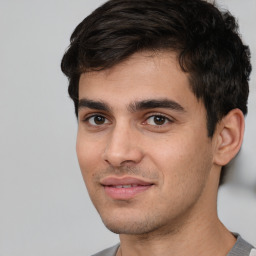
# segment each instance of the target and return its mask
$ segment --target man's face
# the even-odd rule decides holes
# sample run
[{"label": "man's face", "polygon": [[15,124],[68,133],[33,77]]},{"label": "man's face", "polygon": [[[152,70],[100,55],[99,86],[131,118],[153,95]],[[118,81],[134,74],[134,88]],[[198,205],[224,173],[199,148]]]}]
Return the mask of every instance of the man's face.
[{"label": "man's face", "polygon": [[142,234],[161,229],[173,230],[183,220],[192,213],[198,215],[198,203],[202,211],[205,204],[204,195],[209,179],[209,175],[213,165],[212,140],[207,136],[206,121],[206,111],[202,103],[196,99],[190,88],[187,75],[181,71],[177,63],[174,53],[166,52],[152,54],[143,52],[135,54],[124,62],[110,69],[96,72],[91,72],[81,75],[79,86],[79,120],[77,142],[77,153],[80,166],[90,197],[106,226],[114,232],[121,234]]}]

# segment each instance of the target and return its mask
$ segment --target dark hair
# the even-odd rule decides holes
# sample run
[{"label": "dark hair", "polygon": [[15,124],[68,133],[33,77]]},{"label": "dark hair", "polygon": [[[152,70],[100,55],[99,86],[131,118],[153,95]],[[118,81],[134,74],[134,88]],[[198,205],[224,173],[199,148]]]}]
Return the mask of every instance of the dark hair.
[{"label": "dark hair", "polygon": [[231,109],[238,108],[245,114],[247,113],[247,100],[249,91],[248,82],[251,69],[249,48],[243,44],[238,32],[238,26],[233,16],[228,12],[220,12],[214,5],[202,0],[119,0],[110,0],[96,10],[78,25],[71,36],[71,43],[62,60],[61,66],[62,70],[69,79],[69,95],[74,100],[76,116],[78,104],[78,86],[80,74],[92,70],[102,70],[112,67],[126,59],[134,53],[139,51],[150,50],[154,51],[161,50],[170,50],[177,53],[180,66],[184,72],[188,72],[192,91],[198,99],[203,100],[207,113],[207,126],[209,138],[213,136],[216,125]]}]

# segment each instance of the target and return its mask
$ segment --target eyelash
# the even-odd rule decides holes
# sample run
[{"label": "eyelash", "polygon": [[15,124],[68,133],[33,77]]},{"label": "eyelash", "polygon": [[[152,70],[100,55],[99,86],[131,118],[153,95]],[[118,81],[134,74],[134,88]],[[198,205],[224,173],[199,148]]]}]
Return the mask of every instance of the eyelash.
[{"label": "eyelash", "polygon": [[[164,126],[168,123],[173,123],[173,120],[169,118],[162,114],[156,113],[157,114],[152,114],[145,119],[142,124],[144,125],[148,125],[154,127],[160,128]],[[101,114],[94,114],[87,117],[82,121],[85,122],[92,126],[97,127],[101,127],[101,126],[106,124],[111,123],[108,118]],[[157,121],[155,120],[152,121],[156,124],[150,124],[148,123],[150,118],[159,118],[163,119],[164,123],[162,124],[158,124],[154,121]],[[97,124],[95,123],[95,118],[94,121],[93,121],[95,124],[90,123],[90,119],[92,119],[97,117],[102,118],[104,122],[101,124]]]},{"label": "eyelash", "polygon": [[104,123],[105,123],[106,119],[108,124],[109,123],[111,122],[103,115],[101,114],[95,114],[91,115],[87,117],[82,121],[90,124],[88,125],[95,126],[100,126],[104,124],[99,124],[98,125],[96,124],[92,124],[90,123],[90,119],[92,119],[98,117],[104,119]]},{"label": "eyelash", "polygon": [[[159,118],[159,117],[163,119],[164,119],[164,123],[162,124],[157,124],[155,123],[154,125],[152,124],[147,124],[145,125],[149,125],[157,127],[160,128],[167,124],[168,123],[173,123],[173,120],[172,120],[164,115],[163,114],[155,113],[157,114],[152,114],[146,118],[146,119],[143,123],[149,122],[147,121],[151,118]],[[154,122],[156,121],[155,119]]]}]

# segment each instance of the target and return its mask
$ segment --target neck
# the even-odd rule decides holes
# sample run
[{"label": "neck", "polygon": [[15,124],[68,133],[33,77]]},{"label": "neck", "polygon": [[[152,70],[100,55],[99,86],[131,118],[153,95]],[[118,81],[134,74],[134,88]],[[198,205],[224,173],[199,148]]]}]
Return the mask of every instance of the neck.
[{"label": "neck", "polygon": [[178,256],[191,255],[200,256],[207,255],[222,256],[227,255],[230,250],[233,246],[235,242],[234,236],[224,227],[220,221],[214,222],[214,228],[211,224],[205,225],[204,225],[203,220],[199,225],[195,225],[193,233],[190,232],[185,228],[176,233],[162,234],[153,234],[141,236],[124,235],[120,235],[121,246],[119,255],[124,256],[132,255],[141,256],[151,256],[164,255],[169,256],[173,255]]}]

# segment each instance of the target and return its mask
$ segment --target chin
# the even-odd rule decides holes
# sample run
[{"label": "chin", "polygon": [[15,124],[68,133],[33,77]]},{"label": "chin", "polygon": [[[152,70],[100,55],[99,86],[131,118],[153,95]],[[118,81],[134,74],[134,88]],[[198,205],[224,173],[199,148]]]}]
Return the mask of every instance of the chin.
[{"label": "chin", "polygon": [[118,234],[140,235],[145,234],[151,232],[151,230],[146,227],[143,223],[137,224],[139,223],[106,223],[106,224],[104,223],[107,228],[112,232]]},{"label": "chin", "polygon": [[102,220],[107,229],[108,229],[112,232],[117,234],[138,235],[145,235],[153,232],[158,230],[162,230],[165,225],[162,223],[161,219],[153,218],[149,218],[140,216],[137,218],[131,214],[129,214],[130,218],[126,216],[123,216],[123,218],[118,217],[116,218],[112,216],[108,218],[104,218],[104,216],[102,216]]}]

